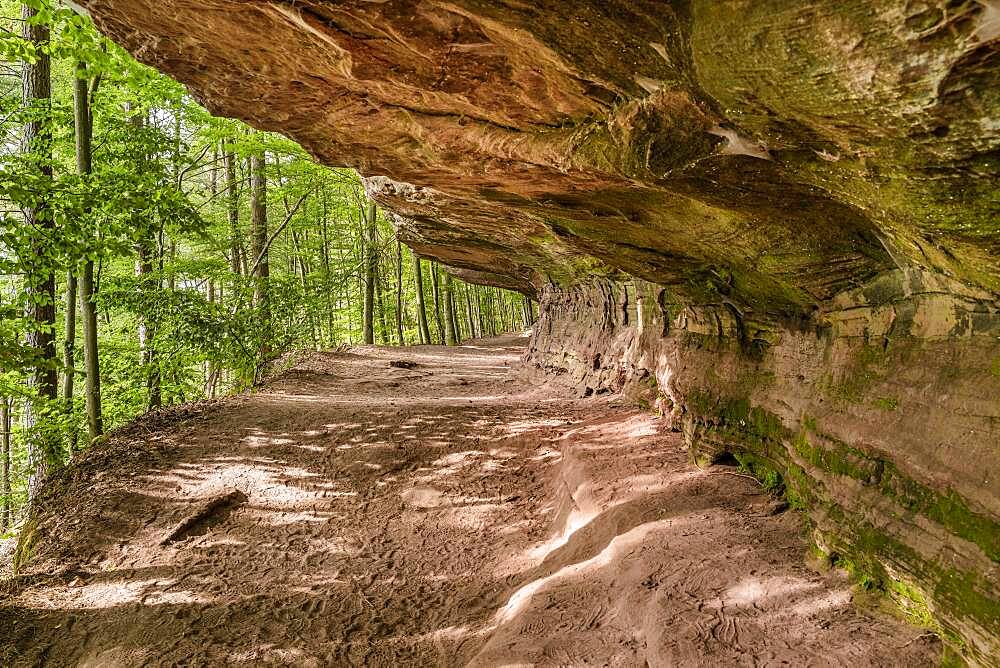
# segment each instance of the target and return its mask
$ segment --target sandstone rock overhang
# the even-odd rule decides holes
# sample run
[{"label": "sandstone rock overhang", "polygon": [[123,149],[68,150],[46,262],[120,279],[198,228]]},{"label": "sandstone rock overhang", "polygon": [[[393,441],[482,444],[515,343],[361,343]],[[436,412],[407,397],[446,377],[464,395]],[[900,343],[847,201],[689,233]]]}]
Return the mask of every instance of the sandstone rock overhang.
[{"label": "sandstone rock overhang", "polygon": [[1000,291],[1000,205],[996,183],[1000,158],[1000,73],[995,2],[790,2],[615,0],[524,2],[469,0],[318,1],[174,0],[82,0],[102,29],[144,61],[180,79],[210,110],[292,136],[326,164],[355,167],[362,175],[382,177],[372,191],[382,203],[413,222],[404,229],[404,242],[458,267],[515,277],[524,288],[618,270],[669,287],[683,298],[698,301],[717,292],[763,316],[808,313],[842,291],[898,266],[919,266],[993,293]]},{"label": "sandstone rock overhang", "polygon": [[370,193],[392,213],[400,238],[423,256],[437,258],[468,278],[540,296],[541,310],[528,361],[573,379],[584,393],[608,389],[642,392],[684,431],[693,453],[706,459],[732,452],[752,471],[779,484],[791,503],[807,512],[816,550],[877,580],[969,661],[988,665],[1000,652],[1000,180],[1000,4],[995,0],[534,0],[79,0],[105,32],[144,61],[180,79],[209,110],[294,137],[325,164],[356,167]]}]

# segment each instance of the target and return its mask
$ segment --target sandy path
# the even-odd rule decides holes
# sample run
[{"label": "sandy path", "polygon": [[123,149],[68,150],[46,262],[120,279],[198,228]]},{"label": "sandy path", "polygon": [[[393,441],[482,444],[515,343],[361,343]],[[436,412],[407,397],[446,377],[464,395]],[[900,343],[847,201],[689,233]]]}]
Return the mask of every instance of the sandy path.
[{"label": "sandy path", "polygon": [[[513,372],[522,341],[509,338],[461,348],[356,349],[353,354],[316,354],[257,393],[165,417],[117,438],[114,467],[96,455],[64,484],[33,573],[7,584],[0,610],[0,665],[105,666],[257,664],[398,666],[603,665],[929,665],[938,647],[918,630],[856,611],[846,582],[805,569],[801,519],[793,513],[778,513],[751,480],[690,467],[679,439],[648,415],[616,406],[606,398],[568,400],[553,390],[527,388]],[[167,542],[167,538],[200,510],[207,515]],[[398,358],[418,363],[412,370],[389,367]],[[209,500],[232,495],[210,512]]]}]

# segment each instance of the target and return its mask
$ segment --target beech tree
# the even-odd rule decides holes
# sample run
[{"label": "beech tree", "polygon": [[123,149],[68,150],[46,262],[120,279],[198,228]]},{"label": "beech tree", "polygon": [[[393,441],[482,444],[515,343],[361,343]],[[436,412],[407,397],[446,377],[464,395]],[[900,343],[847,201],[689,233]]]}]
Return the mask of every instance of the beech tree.
[{"label": "beech tree", "polygon": [[414,288],[416,300],[416,310],[418,326],[419,342],[423,344],[428,344],[432,343],[427,320],[422,269],[422,260],[414,253],[413,260]]},{"label": "beech tree", "polygon": [[33,193],[23,200],[21,208],[25,228],[30,236],[29,249],[25,263],[26,343],[34,359],[27,381],[33,393],[26,403],[24,414],[30,471],[28,488],[30,499],[37,493],[40,481],[60,464],[60,453],[57,439],[46,419],[57,394],[57,369],[55,337],[56,305],[56,282],[51,243],[56,231],[54,212],[49,200],[52,187],[51,79],[49,49],[50,32],[48,25],[38,19],[39,11],[26,3],[22,8],[23,36],[32,53],[22,66],[22,101],[27,114],[22,141],[25,169],[30,170],[35,185]]},{"label": "beech tree", "polygon": [[368,205],[364,223],[364,234],[361,239],[364,246],[364,290],[363,313],[363,342],[370,345],[374,343],[374,326],[376,279],[377,275],[376,222],[377,210],[375,204],[372,200]]},{"label": "beech tree", "polygon": [[[100,370],[97,313],[95,299],[95,288],[94,259],[90,253],[85,253],[80,281],[79,307],[82,314],[84,341],[84,354],[86,375],[85,400],[89,439],[93,441],[103,433],[103,423],[100,386]],[[97,89],[100,81],[99,77],[88,80],[85,63],[79,62],[77,66],[73,90],[75,151],[78,174],[85,179],[92,174],[92,145],[93,123],[90,99]],[[71,318],[75,318],[76,306],[71,296],[76,290],[67,287],[67,326],[64,335],[67,342],[67,357],[65,373],[69,383],[67,393],[71,410],[72,408],[72,379],[75,372],[74,355],[75,327],[70,327]]]}]

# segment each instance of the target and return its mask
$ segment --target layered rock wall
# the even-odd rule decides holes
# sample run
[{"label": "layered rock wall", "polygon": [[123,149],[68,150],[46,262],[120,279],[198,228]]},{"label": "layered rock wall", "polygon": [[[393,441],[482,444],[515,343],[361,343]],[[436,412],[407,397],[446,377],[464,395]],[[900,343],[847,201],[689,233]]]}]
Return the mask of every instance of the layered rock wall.
[{"label": "layered rock wall", "polygon": [[666,288],[641,281],[597,280],[568,289],[546,289],[528,360],[570,381],[583,394],[622,391],[655,406],[684,433],[693,457],[701,466],[730,454],[808,516],[815,548],[825,558],[853,570],[866,584],[886,589],[915,619],[940,626],[945,638],[970,661],[988,665],[999,653],[1000,606],[995,593],[1000,589],[1000,481],[995,464],[1000,434],[1000,310],[991,296],[926,273],[895,271],[835,299],[829,313],[764,332],[749,329],[735,306],[723,303],[694,306],[676,302]]}]

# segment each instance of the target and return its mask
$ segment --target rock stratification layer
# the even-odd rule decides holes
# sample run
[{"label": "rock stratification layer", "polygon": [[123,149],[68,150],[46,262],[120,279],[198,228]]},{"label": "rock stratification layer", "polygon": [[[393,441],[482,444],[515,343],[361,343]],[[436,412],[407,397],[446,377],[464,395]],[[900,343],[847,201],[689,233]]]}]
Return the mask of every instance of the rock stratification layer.
[{"label": "rock stratification layer", "polygon": [[1000,380],[1000,66],[1000,7],[995,0],[804,1],[504,0],[301,0],[80,0],[104,30],[143,60],[181,79],[209,109],[293,136],[325,163],[358,168],[373,196],[397,215],[400,237],[414,249],[483,280],[542,296],[543,315],[531,357],[539,366],[570,373],[584,390],[646,387],[706,457],[732,452],[809,511],[818,548],[885,586],[917,615],[935,620],[952,646],[973,662],[997,655]]}]

